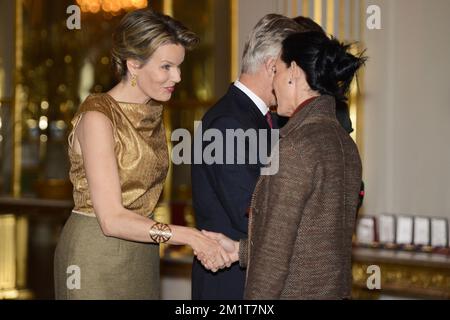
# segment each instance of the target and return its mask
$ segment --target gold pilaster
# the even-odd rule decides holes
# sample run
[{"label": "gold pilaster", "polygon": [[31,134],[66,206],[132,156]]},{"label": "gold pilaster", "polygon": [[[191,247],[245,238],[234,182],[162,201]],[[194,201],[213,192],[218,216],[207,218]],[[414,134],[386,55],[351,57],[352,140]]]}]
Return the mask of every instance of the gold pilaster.
[{"label": "gold pilaster", "polygon": [[0,292],[7,291],[15,289],[16,281],[16,270],[15,265],[16,257],[15,246],[13,246],[14,240],[15,218],[11,213],[7,215],[1,215],[0,218],[0,286]]},{"label": "gold pilaster", "polygon": [[163,0],[163,13],[165,14],[173,17],[173,0]]},{"label": "gold pilaster", "polygon": [[12,214],[4,214],[0,216],[0,299],[26,299],[31,297],[31,292],[25,289],[27,280],[26,276],[27,272],[27,257],[28,235],[28,220],[24,217],[17,217]]},{"label": "gold pilaster", "polygon": [[296,17],[298,14],[298,7],[297,0],[292,0],[292,6],[291,8],[292,12],[291,16],[294,17]]},{"label": "gold pilaster", "polygon": [[340,40],[344,40],[345,34],[345,0],[339,0],[339,30],[336,32]]},{"label": "gold pilaster", "polygon": [[22,0],[15,0],[15,26],[14,30],[15,46],[14,66],[13,77],[14,88],[13,95],[13,165],[12,188],[14,197],[19,197],[21,193],[21,170],[22,148],[22,92],[23,92],[21,84],[18,84],[19,74],[23,65],[23,23]]},{"label": "gold pilaster", "polygon": [[302,0],[302,15],[306,17],[310,16],[309,15],[309,0]]},{"label": "gold pilaster", "polygon": [[322,0],[314,0],[314,19],[317,24],[322,25]]},{"label": "gold pilaster", "polygon": [[327,0],[327,25],[326,27],[327,33],[332,34],[334,34],[335,30],[334,29],[335,9],[335,1],[333,0]]}]

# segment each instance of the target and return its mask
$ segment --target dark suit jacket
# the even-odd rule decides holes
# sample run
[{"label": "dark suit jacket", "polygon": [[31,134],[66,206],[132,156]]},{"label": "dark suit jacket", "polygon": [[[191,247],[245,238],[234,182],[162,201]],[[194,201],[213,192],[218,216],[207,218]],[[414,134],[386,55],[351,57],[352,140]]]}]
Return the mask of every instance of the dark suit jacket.
[{"label": "dark suit jacket", "polygon": [[245,295],[245,299],[335,299],[350,298],[351,284],[351,259],[352,237],[361,182],[361,162],[356,145],[338,122],[335,115],[335,101],[333,97],[325,95],[317,98],[293,116],[280,132],[279,161],[279,172],[271,176],[261,176],[256,187],[252,205],[248,240],[241,240],[240,259],[242,266],[247,265],[248,275]]},{"label": "dark suit jacket", "polygon": [[[248,210],[256,182],[260,174],[261,162],[259,156],[256,164],[248,164],[249,149],[256,146],[246,143],[246,164],[193,164],[191,168],[193,201],[197,228],[221,233],[235,240],[247,237],[248,225]],[[225,138],[225,129],[262,129],[271,130],[265,118],[257,107],[248,96],[232,84],[228,91],[204,116],[202,120],[203,132],[212,128],[220,130]],[[192,273],[192,299],[243,299],[245,279],[245,271],[236,263],[229,269],[222,270],[215,274],[204,269],[195,258]],[[203,149],[209,144],[203,143]],[[234,158],[236,162],[236,149]],[[224,156],[227,150],[223,150]],[[255,152],[254,148],[251,152]]]}]

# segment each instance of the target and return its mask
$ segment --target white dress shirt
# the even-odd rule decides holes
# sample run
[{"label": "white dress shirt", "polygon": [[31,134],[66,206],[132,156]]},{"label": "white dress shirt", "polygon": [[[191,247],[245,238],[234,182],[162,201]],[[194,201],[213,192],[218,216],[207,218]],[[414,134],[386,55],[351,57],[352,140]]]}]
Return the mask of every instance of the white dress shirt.
[{"label": "white dress shirt", "polygon": [[269,111],[269,109],[265,102],[247,87],[238,80],[234,81],[234,85],[238,88],[250,98],[258,108],[264,117]]}]

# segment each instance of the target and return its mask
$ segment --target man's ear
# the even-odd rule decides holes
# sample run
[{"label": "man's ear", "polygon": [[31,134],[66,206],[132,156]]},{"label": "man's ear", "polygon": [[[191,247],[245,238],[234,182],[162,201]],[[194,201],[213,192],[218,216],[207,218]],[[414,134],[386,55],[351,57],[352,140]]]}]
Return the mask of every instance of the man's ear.
[{"label": "man's ear", "polygon": [[134,59],[127,59],[126,63],[127,65],[128,70],[132,75],[136,75],[138,69],[140,69],[141,65],[139,61]]},{"label": "man's ear", "polygon": [[274,76],[275,72],[274,73],[276,63],[276,59],[272,58],[268,58],[265,62],[265,69],[268,74],[272,76]]}]

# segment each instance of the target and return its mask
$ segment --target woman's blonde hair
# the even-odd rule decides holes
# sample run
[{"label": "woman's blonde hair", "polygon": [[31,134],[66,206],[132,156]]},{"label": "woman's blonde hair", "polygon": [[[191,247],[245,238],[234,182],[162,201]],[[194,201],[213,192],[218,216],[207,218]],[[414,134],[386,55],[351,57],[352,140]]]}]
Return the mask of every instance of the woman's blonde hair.
[{"label": "woman's blonde hair", "polygon": [[179,44],[189,50],[199,43],[199,37],[194,33],[186,28],[182,23],[166,15],[155,12],[149,9],[140,9],[126,14],[121,21],[113,35],[113,42],[111,54],[113,67],[116,74],[119,78],[125,77],[128,71],[126,63],[126,59],[134,59],[144,64],[160,46],[167,44]]}]

